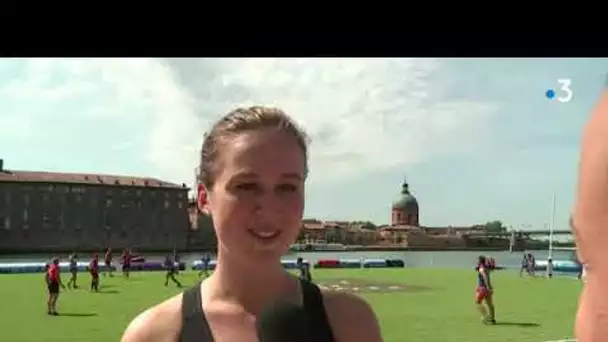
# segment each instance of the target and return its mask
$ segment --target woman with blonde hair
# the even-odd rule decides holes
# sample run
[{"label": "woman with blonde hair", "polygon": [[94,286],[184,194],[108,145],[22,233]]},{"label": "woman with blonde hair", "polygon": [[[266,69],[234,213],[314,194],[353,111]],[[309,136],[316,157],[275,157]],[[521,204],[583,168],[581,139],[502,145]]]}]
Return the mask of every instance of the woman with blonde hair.
[{"label": "woman with blonde hair", "polygon": [[220,342],[257,341],[256,318],[264,307],[277,300],[288,301],[302,308],[307,318],[307,327],[314,335],[314,342],[381,342],[381,335],[377,320],[370,306],[360,297],[344,293],[323,292],[313,283],[297,278],[285,271],[279,261],[296,239],[300,229],[304,208],[305,181],[308,173],[308,139],[293,121],[279,109],[262,107],[238,108],[220,119],[205,137],[202,149],[198,195],[198,207],[211,216],[218,239],[217,265],[213,274],[186,291],[143,312],[130,323],[122,338],[122,342],[198,342],[215,341]]}]

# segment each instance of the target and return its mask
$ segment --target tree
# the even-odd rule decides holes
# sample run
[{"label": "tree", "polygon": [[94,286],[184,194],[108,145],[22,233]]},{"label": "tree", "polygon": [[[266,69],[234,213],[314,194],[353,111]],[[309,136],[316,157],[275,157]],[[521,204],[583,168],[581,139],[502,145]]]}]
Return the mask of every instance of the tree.
[{"label": "tree", "polygon": [[335,243],[340,242],[339,235],[335,228],[330,228],[325,231],[324,236],[326,243]]},{"label": "tree", "polygon": [[304,229],[300,229],[297,239],[297,242],[303,242],[307,239],[307,235]]},{"label": "tree", "polygon": [[485,225],[485,229],[487,234],[498,234],[505,233],[507,232],[507,228],[503,225],[501,221],[497,220],[495,221],[491,221],[486,223]]}]

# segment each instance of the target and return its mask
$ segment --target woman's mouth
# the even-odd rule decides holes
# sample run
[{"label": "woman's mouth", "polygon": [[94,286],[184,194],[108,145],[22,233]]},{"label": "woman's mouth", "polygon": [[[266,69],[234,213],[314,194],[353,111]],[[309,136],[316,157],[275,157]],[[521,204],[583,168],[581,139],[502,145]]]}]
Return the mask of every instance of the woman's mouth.
[{"label": "woman's mouth", "polygon": [[258,230],[248,229],[248,232],[253,236],[259,239],[264,240],[272,240],[278,237],[281,233],[281,231],[262,231]]}]

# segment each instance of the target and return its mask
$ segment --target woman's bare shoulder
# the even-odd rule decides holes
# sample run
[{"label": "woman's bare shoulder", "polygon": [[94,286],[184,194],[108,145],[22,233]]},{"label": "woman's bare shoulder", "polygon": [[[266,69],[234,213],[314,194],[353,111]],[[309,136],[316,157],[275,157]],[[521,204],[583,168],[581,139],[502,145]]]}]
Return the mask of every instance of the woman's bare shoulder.
[{"label": "woman's bare shoulder", "polygon": [[181,293],[160,303],[144,311],[135,317],[130,323],[123,334],[121,342],[166,342],[177,341],[181,330],[181,319],[182,295]]},{"label": "woman's bare shoulder", "polygon": [[382,342],[381,333],[377,318],[371,306],[362,298],[353,294],[341,292],[323,291],[324,306],[333,332],[337,342],[347,341],[352,342]]}]

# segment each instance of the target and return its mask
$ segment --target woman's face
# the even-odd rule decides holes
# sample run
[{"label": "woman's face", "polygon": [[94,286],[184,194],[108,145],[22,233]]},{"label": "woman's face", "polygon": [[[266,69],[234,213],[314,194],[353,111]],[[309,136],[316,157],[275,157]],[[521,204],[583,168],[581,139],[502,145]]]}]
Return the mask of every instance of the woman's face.
[{"label": "woman's face", "polygon": [[218,158],[215,165],[215,183],[209,191],[205,208],[211,215],[218,238],[218,243],[225,253],[242,258],[275,260],[283,255],[295,240],[299,232],[304,208],[304,180],[305,162],[303,154],[295,139],[286,133],[270,129],[239,134],[221,145]]}]

